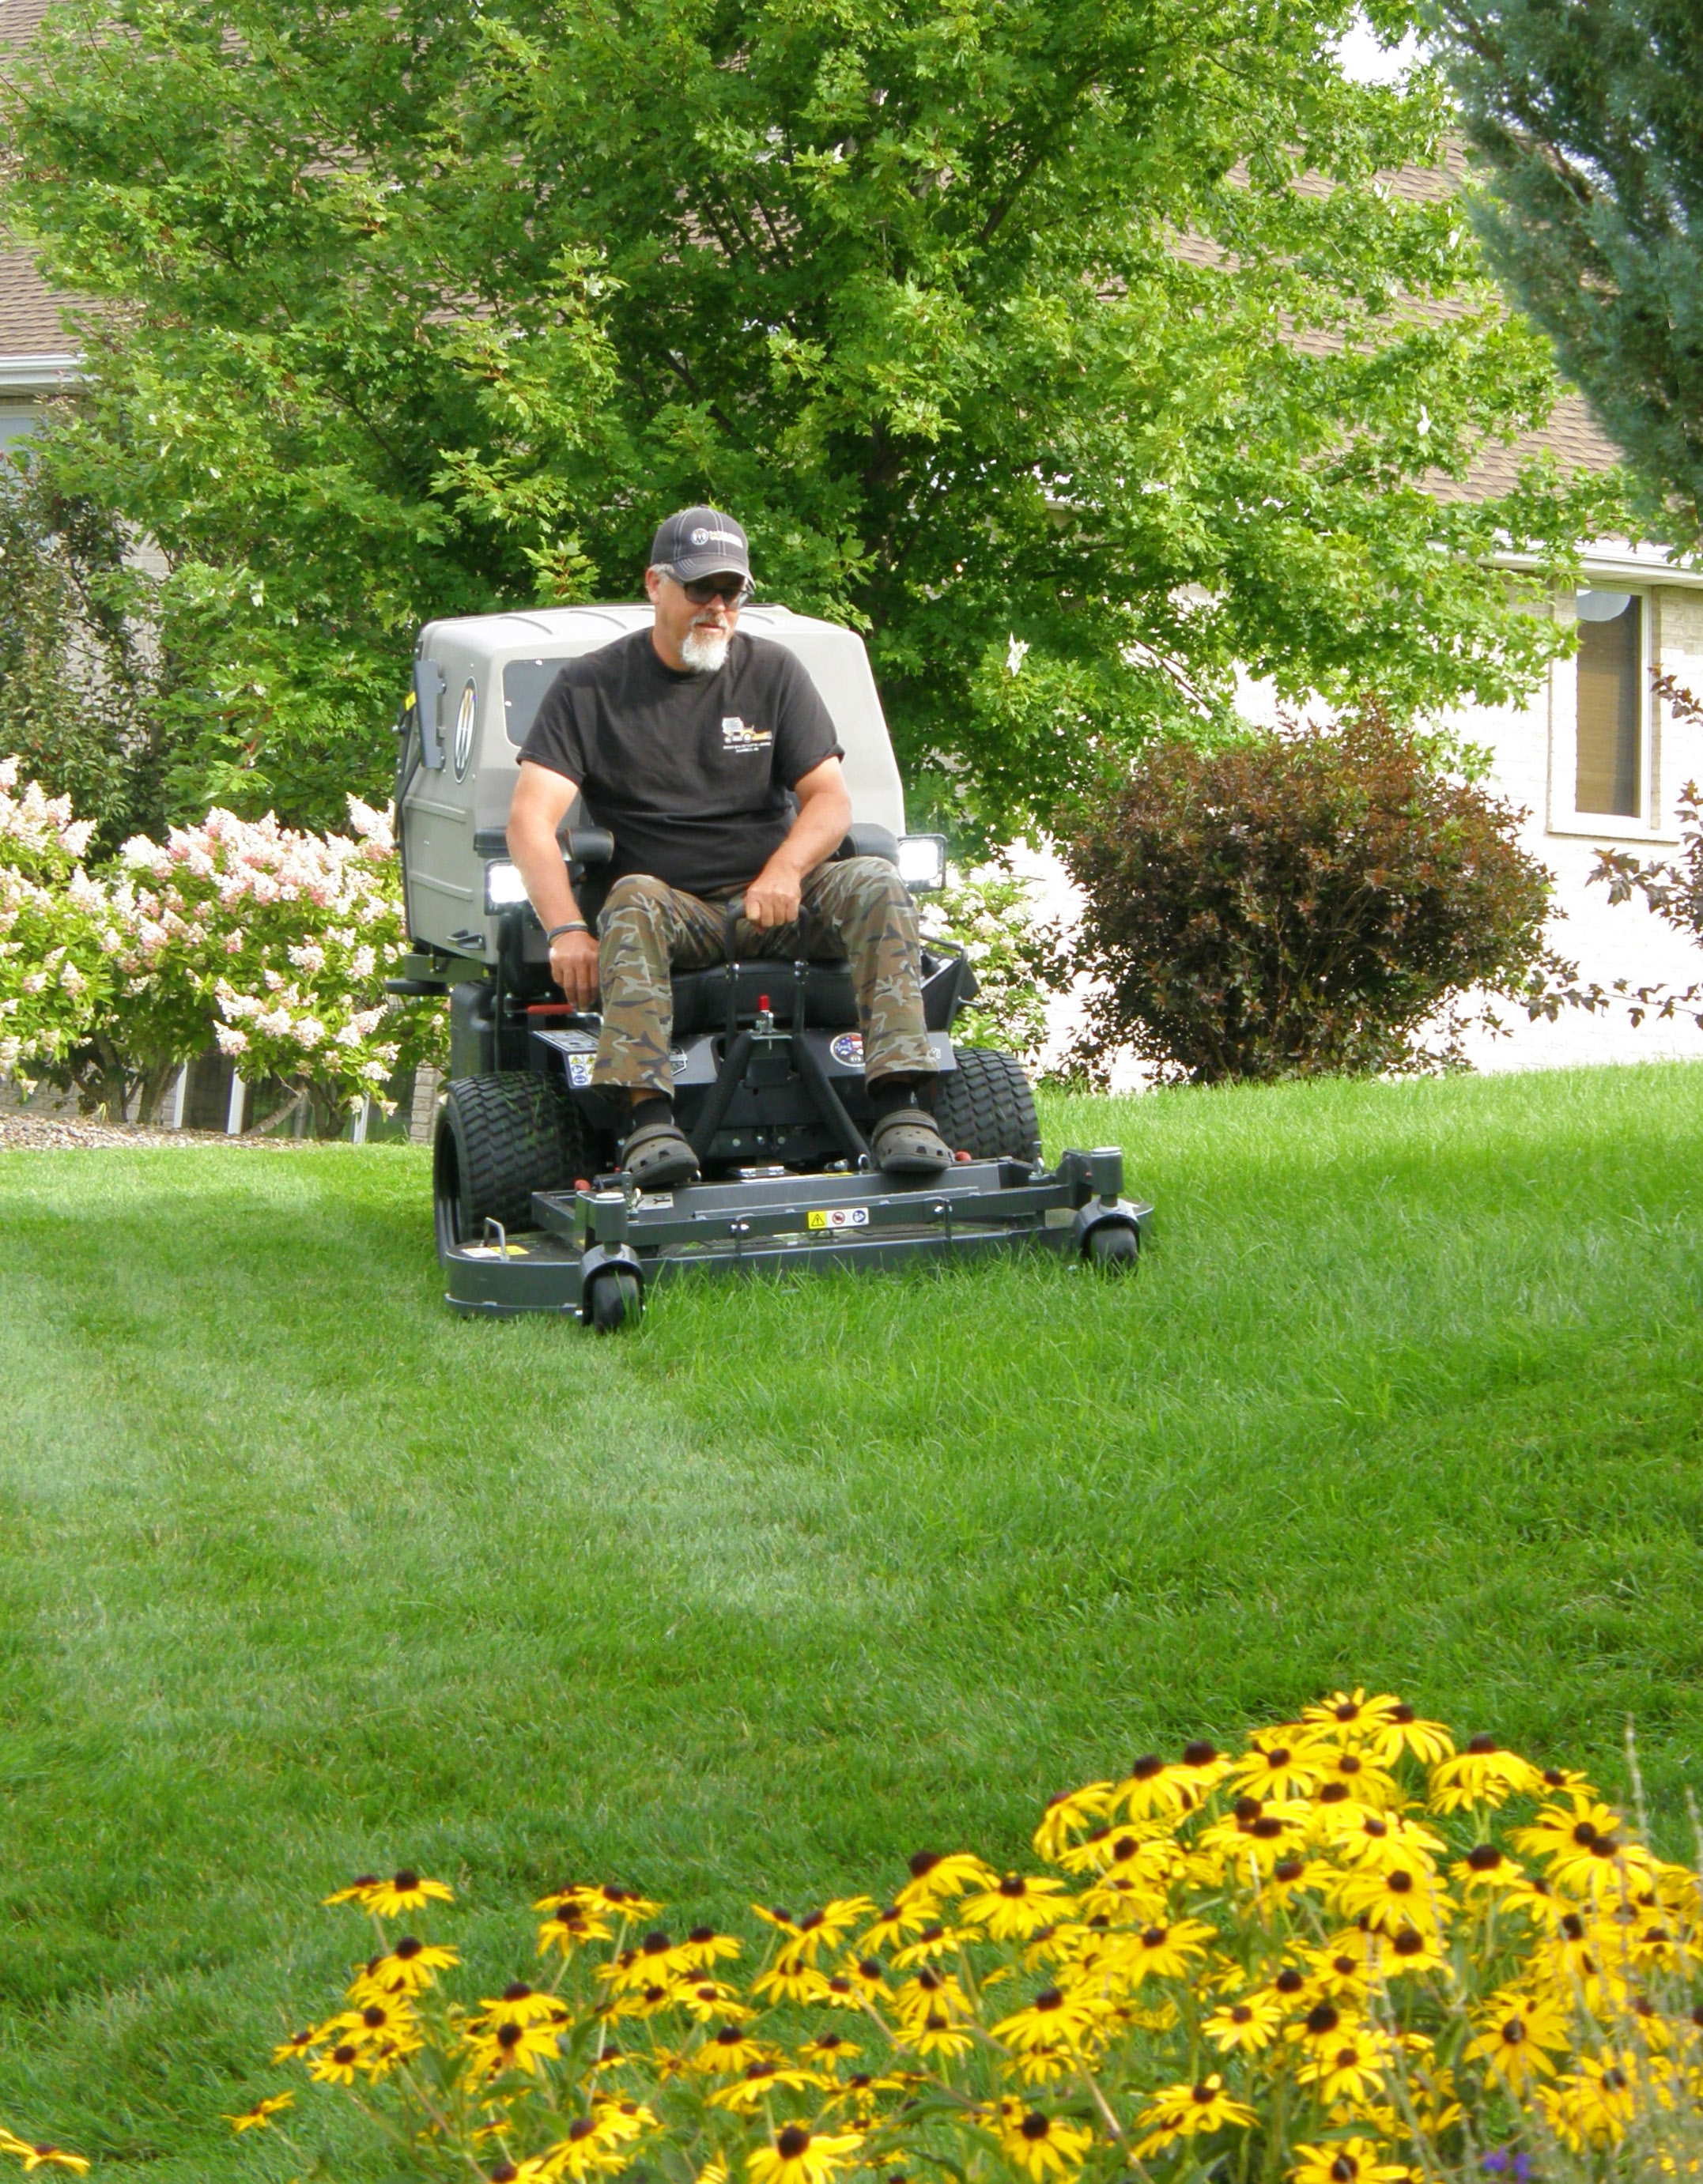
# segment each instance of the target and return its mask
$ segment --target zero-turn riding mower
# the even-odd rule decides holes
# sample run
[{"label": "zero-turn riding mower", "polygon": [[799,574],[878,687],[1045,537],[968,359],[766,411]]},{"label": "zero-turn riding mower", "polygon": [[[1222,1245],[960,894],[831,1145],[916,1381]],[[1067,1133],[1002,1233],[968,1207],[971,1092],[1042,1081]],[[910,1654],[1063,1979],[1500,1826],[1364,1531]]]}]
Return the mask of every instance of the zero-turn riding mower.
[{"label": "zero-turn riding mower", "polygon": [[[617,1115],[590,1082],[599,1019],[569,1008],[550,981],[545,939],[507,852],[505,831],[521,751],[544,693],[563,663],[648,624],[648,607],[617,605],[510,613],[433,622],[419,636],[411,695],[402,713],[396,803],[411,954],[391,991],[449,994],[451,1067],[433,1139],[434,1228],[450,1307],[466,1314],[563,1312],[605,1330],[636,1318],[652,1286],[684,1271],[880,1266],[997,1250],[1047,1247],[1109,1270],[1133,1265],[1150,1208],[1124,1198],[1120,1150],[1073,1150],[1044,1169],[1031,1089],[1019,1065],[1004,1052],[952,1044],[952,1024],[976,986],[963,953],[933,940],[922,957],[924,1017],[940,1071],[933,1115],[958,1163],[940,1177],[897,1178],[872,1167],[857,1010],[845,961],[734,961],[673,977],[674,1112],[701,1161],[701,1180],[669,1192],[642,1193],[620,1172]],[[741,625],[796,652],[825,701],[840,740],[854,822],[840,854],[888,856],[917,893],[943,882],[941,838],[906,835],[901,782],[865,651],[855,632],[774,606],[750,606]],[[562,852],[577,887],[613,850],[578,801],[561,829]]]}]

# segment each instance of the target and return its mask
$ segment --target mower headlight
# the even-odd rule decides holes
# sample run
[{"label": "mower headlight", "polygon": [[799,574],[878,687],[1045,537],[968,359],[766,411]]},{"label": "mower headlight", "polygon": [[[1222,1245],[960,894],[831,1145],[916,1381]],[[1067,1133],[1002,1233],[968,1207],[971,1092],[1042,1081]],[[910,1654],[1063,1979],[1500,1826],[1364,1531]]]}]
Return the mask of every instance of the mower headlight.
[{"label": "mower headlight", "polygon": [[945,886],[946,838],[938,834],[911,834],[900,838],[897,846],[899,873],[912,893],[938,891]]},{"label": "mower headlight", "polygon": [[488,914],[523,905],[528,900],[523,880],[516,866],[507,860],[488,863],[485,868],[485,907]]}]

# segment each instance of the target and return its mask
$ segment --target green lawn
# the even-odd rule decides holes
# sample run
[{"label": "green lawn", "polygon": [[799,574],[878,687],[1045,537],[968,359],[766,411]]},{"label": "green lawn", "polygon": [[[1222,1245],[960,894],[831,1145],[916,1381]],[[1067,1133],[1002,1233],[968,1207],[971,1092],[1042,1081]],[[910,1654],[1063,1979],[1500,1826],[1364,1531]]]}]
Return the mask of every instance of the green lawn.
[{"label": "green lawn", "polygon": [[600,1342],[561,1323],[457,1323],[438,1306],[422,1156],[402,1148],[0,1156],[0,2120],[160,2183],[294,2173],[216,2119],[279,2082],[264,2048],[327,2002],[355,1930],[316,1898],[353,1873],[412,1860],[456,1883],[481,1975],[513,1976],[530,1934],[513,1909],[565,1873],[629,1877],[708,1916],[882,1876],[918,1844],[969,1841],[1014,1859],[1046,1793],[1194,1733],[1226,1735],[1348,1678],[1399,1689],[1427,1710],[1622,1778],[1628,1715],[1662,1832],[1678,1848],[1684,1781],[1703,1778],[1703,1069],[1677,1066],[1536,1077],[1053,1103],[1048,1144],[1121,1141],[1158,1217],[1142,1271],[1120,1284],[1041,1264],[787,1286],[706,1283],[664,1292],[636,1335]]}]

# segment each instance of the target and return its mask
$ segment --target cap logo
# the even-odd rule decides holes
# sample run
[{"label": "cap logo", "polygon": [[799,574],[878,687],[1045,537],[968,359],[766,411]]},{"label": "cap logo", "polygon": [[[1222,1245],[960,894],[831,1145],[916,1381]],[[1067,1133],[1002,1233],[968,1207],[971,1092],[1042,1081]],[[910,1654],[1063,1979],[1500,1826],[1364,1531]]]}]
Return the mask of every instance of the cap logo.
[{"label": "cap logo", "polygon": [[712,542],[740,548],[745,542],[739,535],[723,530],[712,530],[700,526],[694,529],[690,535],[690,543],[700,547]]}]

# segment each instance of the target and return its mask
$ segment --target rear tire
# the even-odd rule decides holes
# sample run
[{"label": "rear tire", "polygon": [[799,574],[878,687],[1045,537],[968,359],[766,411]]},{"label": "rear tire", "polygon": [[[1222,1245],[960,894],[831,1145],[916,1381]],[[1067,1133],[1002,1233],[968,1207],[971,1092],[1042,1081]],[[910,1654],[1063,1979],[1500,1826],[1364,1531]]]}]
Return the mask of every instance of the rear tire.
[{"label": "rear tire", "polygon": [[459,1245],[480,1241],[487,1219],[495,1219],[509,1233],[532,1228],[532,1193],[566,1189],[585,1171],[585,1145],[578,1117],[561,1084],[533,1072],[508,1072],[451,1080],[437,1122],[433,1158],[434,1229],[440,1257]]},{"label": "rear tire", "polygon": [[1041,1158],[1040,1135],[1031,1088],[1019,1063],[1011,1056],[996,1049],[957,1047],[957,1070],[941,1072],[936,1079],[933,1113],[936,1126],[952,1148],[978,1159],[1012,1157],[1038,1164]]}]

